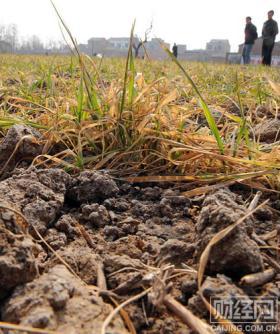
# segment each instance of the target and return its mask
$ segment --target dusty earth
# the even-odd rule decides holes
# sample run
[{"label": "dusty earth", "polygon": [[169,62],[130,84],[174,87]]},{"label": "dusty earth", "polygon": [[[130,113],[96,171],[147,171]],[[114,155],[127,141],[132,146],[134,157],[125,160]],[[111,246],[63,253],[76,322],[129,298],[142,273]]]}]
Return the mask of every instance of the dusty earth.
[{"label": "dusty earth", "polygon": [[[210,316],[198,292],[197,272],[201,255],[213,237],[245,215],[255,193],[248,188],[235,185],[197,198],[187,198],[181,194],[182,188],[188,189],[186,184],[134,184],[115,179],[106,172],[85,171],[72,177],[61,169],[38,169],[27,167],[28,162],[40,152],[40,144],[29,136],[40,136],[37,132],[21,126],[14,126],[0,145],[1,158],[0,163],[2,178],[0,185],[0,321],[19,325],[51,330],[61,333],[78,334],[100,333],[105,320],[117,305],[151,287],[155,288],[155,282],[160,279],[162,273],[168,266],[170,273],[166,280],[167,292],[195,315],[209,323]],[[280,296],[279,243],[280,219],[280,201],[278,195],[262,194],[260,202],[269,197],[268,204],[246,219],[212,248],[206,268],[204,281],[202,288],[203,294],[208,300],[213,297],[235,301],[241,296],[249,302],[255,297],[260,300],[273,296],[279,302]],[[153,334],[194,333],[179,317],[164,306],[152,304],[148,294],[124,307],[125,312],[118,313],[107,326],[106,334],[134,333]],[[253,282],[244,280],[244,275],[262,273],[269,268],[271,274],[268,279],[257,281],[253,275]],[[0,329],[0,333],[19,333],[14,330]],[[12,148],[20,141],[19,149],[15,155]],[[15,168],[18,162],[25,168]]]}]

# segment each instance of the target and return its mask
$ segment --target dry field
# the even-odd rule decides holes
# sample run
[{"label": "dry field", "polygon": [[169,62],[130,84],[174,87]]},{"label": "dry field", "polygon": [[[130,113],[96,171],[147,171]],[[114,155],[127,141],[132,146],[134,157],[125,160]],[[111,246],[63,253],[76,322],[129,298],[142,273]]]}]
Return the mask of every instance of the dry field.
[{"label": "dry field", "polygon": [[[243,297],[248,303],[253,296],[260,300],[269,297],[279,301],[280,179],[280,72],[278,68],[178,62],[170,57],[169,61],[135,60],[130,51],[127,59],[103,59],[84,56],[28,56],[0,55],[0,333],[65,333],[69,334],[118,333],[168,334],[179,333],[215,333],[209,324],[210,314],[231,333],[253,333],[231,320],[216,313],[209,297],[231,300]],[[258,319],[247,318],[247,324],[254,324]],[[278,333],[265,328],[262,333]]]}]

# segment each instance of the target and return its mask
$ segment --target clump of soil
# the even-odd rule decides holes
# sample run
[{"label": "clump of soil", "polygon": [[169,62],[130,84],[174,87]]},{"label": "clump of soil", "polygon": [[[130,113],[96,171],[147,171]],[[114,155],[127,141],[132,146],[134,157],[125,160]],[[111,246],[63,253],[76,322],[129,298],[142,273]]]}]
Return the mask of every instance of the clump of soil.
[{"label": "clump of soil", "polygon": [[37,156],[41,154],[43,146],[40,142],[41,136],[40,132],[35,129],[21,124],[18,124],[11,127],[8,131],[6,135],[0,144],[0,168],[3,168],[7,161],[9,161],[5,168],[5,172],[11,171],[15,167],[18,162],[27,161],[31,161]]},{"label": "clump of soil", "polygon": [[280,138],[280,133],[279,129],[280,125],[280,120],[278,119],[269,119],[264,121],[263,121],[257,125],[254,129],[254,135],[256,139],[266,143],[272,143],[279,140]]},{"label": "clump of soil", "polygon": [[[209,300],[214,297],[223,301],[230,302],[235,302],[242,297],[248,302],[249,298],[245,292],[234,284],[229,278],[223,275],[217,275],[217,277],[207,277],[202,286],[202,290],[203,296]],[[198,293],[192,296],[188,301],[188,305],[189,309],[193,311],[193,313],[200,317],[205,317],[208,315],[208,311],[203,306],[203,301]]]},{"label": "clump of soil", "polygon": [[[17,288],[12,295],[3,306],[2,317],[3,321],[39,328],[48,328],[63,333],[68,333],[91,334],[93,329],[99,334],[103,322],[108,314],[112,311],[112,307],[104,302],[91,287],[85,286],[81,281],[76,278],[62,265],[56,265],[47,272],[32,282]],[[113,321],[108,330],[118,334],[124,334],[129,332],[125,328],[121,319],[118,315]]]},{"label": "clump of soil", "polygon": [[5,295],[8,291],[20,284],[28,282],[34,279],[38,273],[35,256],[39,252],[35,244],[30,237],[23,235],[11,233],[8,228],[12,228],[13,222],[9,221],[7,222],[8,217],[4,215],[4,217],[0,218],[0,300],[2,295]]},{"label": "clump of soil", "polygon": [[64,198],[68,182],[70,181],[70,177],[66,173],[59,169],[41,170],[29,169],[31,170],[19,170],[11,177],[1,182],[0,183],[0,201],[7,204],[12,207],[22,211],[29,223],[31,230],[33,225],[40,233],[45,233],[47,229],[56,219],[56,218],[60,213],[64,203]]},{"label": "clump of soil", "polygon": [[67,193],[67,197],[71,200],[75,202],[80,203],[97,202],[113,196],[118,193],[118,188],[115,182],[105,174],[98,172],[85,171],[80,174],[77,178],[73,179],[70,185]]},{"label": "clump of soil", "polygon": [[[97,281],[97,264],[102,261],[100,256],[92,252],[91,248],[87,244],[84,239],[78,239],[71,243],[66,247],[61,247],[56,253],[63,258],[75,271],[81,279],[85,282],[90,285],[96,285]],[[60,260],[56,256],[52,255],[49,260],[46,264],[45,270],[48,268],[52,268],[55,264],[59,264]]]},{"label": "clump of soil", "polygon": [[[211,275],[221,273],[235,277],[240,277],[247,274],[258,272],[263,270],[263,263],[260,251],[258,245],[251,238],[254,223],[253,218],[249,218],[243,223],[238,226],[226,237],[216,245],[212,249],[206,272]],[[199,257],[214,235],[236,222],[246,214],[246,208],[239,203],[236,195],[227,189],[222,189],[213,194],[207,196],[203,203],[196,227],[198,244],[195,256]]]}]

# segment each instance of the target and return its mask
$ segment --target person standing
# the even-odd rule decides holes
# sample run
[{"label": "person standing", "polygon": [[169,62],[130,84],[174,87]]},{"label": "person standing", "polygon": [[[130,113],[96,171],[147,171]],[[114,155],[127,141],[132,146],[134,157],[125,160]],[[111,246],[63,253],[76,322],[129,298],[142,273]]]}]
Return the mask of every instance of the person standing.
[{"label": "person standing", "polygon": [[175,42],[172,49],[173,54],[177,59],[178,56],[178,47]]},{"label": "person standing", "polygon": [[273,21],[274,11],[272,10],[268,12],[268,20],[264,23],[262,31],[263,44],[262,45],[262,64],[267,66],[271,66],[273,47],[274,49],[276,35],[277,35],[279,31],[277,22],[274,19]]},{"label": "person standing", "polygon": [[251,52],[256,39],[258,38],[257,30],[256,26],[252,23],[252,18],[248,16],[249,17],[246,17],[245,36],[245,41],[242,54],[244,64],[250,64],[251,58]]}]

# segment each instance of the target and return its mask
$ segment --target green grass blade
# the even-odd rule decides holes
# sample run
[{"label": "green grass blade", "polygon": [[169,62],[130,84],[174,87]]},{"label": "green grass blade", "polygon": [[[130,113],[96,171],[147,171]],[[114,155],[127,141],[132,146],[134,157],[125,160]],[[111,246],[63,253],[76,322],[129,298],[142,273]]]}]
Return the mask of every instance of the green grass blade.
[{"label": "green grass blade", "polygon": [[83,58],[79,50],[77,43],[70,30],[64,21],[53,1],[54,0],[50,0],[51,3],[59,19],[59,20],[67,33],[71,41],[77,56],[78,57],[81,70],[83,76],[84,82],[88,97],[89,105],[90,109],[94,111],[96,114],[97,118],[101,117],[102,115],[102,111],[99,102],[99,100],[97,92],[94,88],[94,84],[92,81],[90,74],[87,69],[83,60]]},{"label": "green grass blade", "polygon": [[84,98],[83,80],[81,77],[78,93],[77,96],[77,100],[76,117],[79,124],[82,120],[84,120],[83,110]]},{"label": "green grass blade", "polygon": [[[128,75],[130,60],[132,53],[132,48],[134,32],[135,25],[135,21],[134,20],[131,30],[130,37],[130,41],[129,48],[126,61],[126,65],[125,70],[123,87],[121,103],[120,107],[119,118],[121,119],[125,104],[126,90]],[[134,78],[133,79],[134,81]]]},{"label": "green grass blade", "polygon": [[202,108],[206,119],[210,129],[215,137],[218,146],[221,153],[222,155],[224,152],[224,146],[220,133],[218,129],[214,118],[208,106],[196,85],[192,79],[181,64],[177,59],[166,46],[162,45],[163,48],[180,69],[188,80],[196,93],[197,94]]},{"label": "green grass blade", "polygon": [[8,128],[14,125],[19,124],[24,124],[35,128],[40,129],[48,130],[49,128],[49,127],[42,125],[39,124],[34,122],[23,120],[7,117],[1,117],[0,120],[0,128]]},{"label": "green grass blade", "polygon": [[128,103],[130,107],[132,106],[135,95],[135,90],[134,86],[135,82],[135,74],[136,76],[135,67],[133,53],[131,47],[130,52],[129,70],[129,72],[130,76],[128,86]]},{"label": "green grass blade", "polygon": [[244,138],[248,151],[249,159],[251,159],[250,148],[251,145],[249,137],[249,133],[243,105],[240,92],[240,85],[237,71],[236,74],[236,88],[235,88],[237,96],[238,101],[238,105],[241,115],[242,122],[241,122],[239,131],[235,145],[234,152],[234,156],[236,155],[237,151],[242,139]]}]

